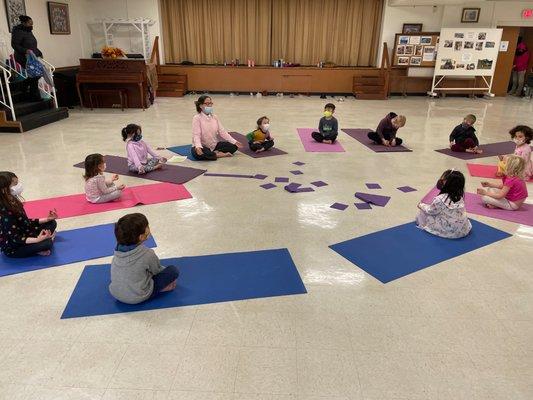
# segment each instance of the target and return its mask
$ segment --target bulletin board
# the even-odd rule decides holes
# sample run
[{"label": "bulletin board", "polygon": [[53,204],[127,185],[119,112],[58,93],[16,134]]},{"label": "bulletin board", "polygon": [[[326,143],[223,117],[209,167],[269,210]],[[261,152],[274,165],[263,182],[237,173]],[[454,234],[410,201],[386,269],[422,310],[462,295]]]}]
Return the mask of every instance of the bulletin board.
[{"label": "bulletin board", "polygon": [[435,67],[440,33],[436,32],[421,32],[419,33],[396,34],[393,55],[393,60],[392,65],[396,67]]},{"label": "bulletin board", "polygon": [[493,76],[496,66],[502,33],[502,29],[474,28],[463,27],[459,28],[442,28],[440,35],[440,40],[434,74],[431,95],[436,95],[436,91],[455,90],[461,90],[465,88],[445,88],[441,85],[447,77],[456,78],[467,77],[465,78],[481,77],[484,85],[473,89],[491,94]]}]

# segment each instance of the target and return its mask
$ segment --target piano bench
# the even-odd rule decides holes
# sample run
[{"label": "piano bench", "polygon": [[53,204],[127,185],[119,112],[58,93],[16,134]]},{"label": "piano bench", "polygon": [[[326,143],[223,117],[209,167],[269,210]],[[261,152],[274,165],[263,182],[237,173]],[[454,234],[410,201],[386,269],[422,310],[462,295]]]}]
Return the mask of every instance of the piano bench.
[{"label": "piano bench", "polygon": [[98,108],[98,97],[101,95],[118,95],[122,111],[124,111],[124,108],[128,108],[128,95],[126,89],[120,89],[98,89],[88,90],[88,95],[90,103],[91,110],[93,110],[93,99],[96,99],[96,105]]}]

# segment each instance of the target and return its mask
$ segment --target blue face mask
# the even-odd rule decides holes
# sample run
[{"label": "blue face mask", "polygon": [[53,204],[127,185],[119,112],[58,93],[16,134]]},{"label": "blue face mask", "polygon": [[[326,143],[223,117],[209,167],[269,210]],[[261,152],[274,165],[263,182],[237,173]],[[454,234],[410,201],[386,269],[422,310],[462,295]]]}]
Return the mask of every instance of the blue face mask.
[{"label": "blue face mask", "polygon": [[136,132],[132,138],[133,141],[137,142],[141,140],[142,140],[142,133],[138,132],[137,133]]},{"label": "blue face mask", "polygon": [[208,115],[211,115],[213,112],[213,107],[211,106],[206,106],[204,109],[204,113]]}]

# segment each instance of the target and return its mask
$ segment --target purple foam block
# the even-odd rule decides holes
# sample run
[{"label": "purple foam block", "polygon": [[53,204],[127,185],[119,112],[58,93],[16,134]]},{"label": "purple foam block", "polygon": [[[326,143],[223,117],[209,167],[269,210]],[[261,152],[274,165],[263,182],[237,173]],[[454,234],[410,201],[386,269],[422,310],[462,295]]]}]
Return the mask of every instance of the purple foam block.
[{"label": "purple foam block", "polygon": [[356,191],[355,196],[356,197],[365,202],[373,204],[378,206],[383,207],[387,204],[391,197],[372,194],[357,192]]},{"label": "purple foam block", "polygon": [[283,183],[289,182],[289,178],[285,177],[276,177],[274,182]]},{"label": "purple foam block", "polygon": [[222,177],[241,178],[254,178],[254,176],[252,175],[234,174],[215,173],[205,173],[204,176],[217,177]]},{"label": "purple foam block", "polygon": [[306,163],[299,161],[295,161],[297,162],[293,162],[294,165],[301,166],[306,164]]},{"label": "purple foam block", "polygon": [[322,181],[314,181],[316,182],[311,182],[311,184],[317,187],[321,187],[329,185],[328,184]]},{"label": "purple foam block", "polygon": [[265,184],[259,186],[261,187],[268,190],[269,189],[276,187],[278,187],[274,184],[272,183],[269,183]]},{"label": "purple foam block", "polygon": [[405,193],[416,191],[418,190],[409,186],[401,186],[403,187],[398,187],[397,189]]},{"label": "purple foam block", "polygon": [[329,207],[335,209],[342,211],[344,211],[347,207],[348,209],[348,205],[336,202]]},{"label": "purple foam block", "polygon": [[299,175],[303,174],[303,172],[299,170],[294,170],[289,172],[295,175]]},{"label": "purple foam block", "polygon": [[261,180],[265,180],[263,179],[267,178],[267,175],[261,174],[256,174],[253,178]]},{"label": "purple foam block", "polygon": [[381,186],[379,184],[375,183],[366,183],[367,188],[370,189],[381,189]]},{"label": "purple foam block", "polygon": [[301,185],[300,183],[294,183],[294,182],[287,185],[284,188],[284,189],[290,192],[296,192],[297,190]]},{"label": "purple foam block", "polygon": [[310,192],[314,192],[314,189],[310,187],[306,187],[304,188],[300,188],[296,189],[295,193]]},{"label": "purple foam block", "polygon": [[363,210],[372,209],[371,205],[368,203],[354,203],[355,207],[360,210]]}]

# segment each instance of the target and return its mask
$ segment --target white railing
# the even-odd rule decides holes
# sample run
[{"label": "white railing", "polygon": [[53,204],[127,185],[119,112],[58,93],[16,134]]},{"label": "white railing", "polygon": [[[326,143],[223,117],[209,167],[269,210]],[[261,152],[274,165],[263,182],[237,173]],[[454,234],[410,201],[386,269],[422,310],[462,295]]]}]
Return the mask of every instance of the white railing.
[{"label": "white railing", "polygon": [[12,100],[10,87],[9,82],[10,84],[10,79],[12,75],[9,69],[6,68],[2,65],[0,65],[1,73],[0,78],[1,82],[0,83],[0,88],[1,94],[0,103],[7,108],[8,108],[11,113],[11,115],[14,122],[16,118]]},{"label": "white railing", "polygon": [[55,86],[53,78],[55,69],[55,67],[43,58],[38,59],[41,61],[45,69],[47,69],[49,75],[51,79],[52,84],[47,83],[43,77],[39,81],[39,89],[53,99],[55,109],[58,108],[58,105],[56,93]]}]

